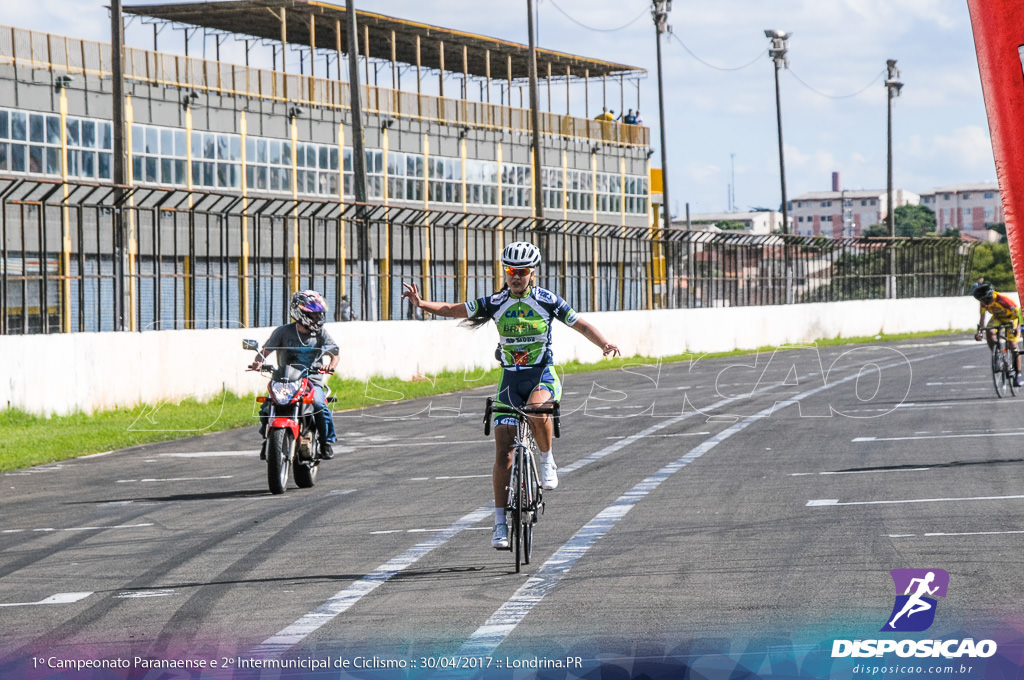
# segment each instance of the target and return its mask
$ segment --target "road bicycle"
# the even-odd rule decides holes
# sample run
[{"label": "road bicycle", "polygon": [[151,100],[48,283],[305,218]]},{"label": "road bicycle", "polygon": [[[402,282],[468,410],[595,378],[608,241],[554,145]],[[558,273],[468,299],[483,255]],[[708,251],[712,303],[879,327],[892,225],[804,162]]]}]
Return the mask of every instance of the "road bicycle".
[{"label": "road bicycle", "polygon": [[530,416],[550,415],[553,420],[553,433],[556,438],[560,436],[559,402],[555,401],[541,406],[526,406],[518,409],[495,403],[492,398],[487,398],[484,419],[484,433],[489,436],[492,416],[497,415],[508,415],[516,418],[516,431],[513,443],[513,457],[506,506],[510,532],[509,550],[514,552],[516,573],[520,572],[522,564],[530,564],[533,544],[533,529],[544,509],[544,504],[538,469],[535,458],[536,444],[528,421]]},{"label": "road bicycle", "polygon": [[1007,330],[1013,328],[1012,324],[999,324],[1001,325],[979,328],[979,332],[996,331],[995,340],[991,347],[991,364],[993,383],[998,397],[1002,398],[1008,392],[1015,397],[1018,389],[1015,382],[1015,371],[1016,352],[1008,348],[1006,337]]}]

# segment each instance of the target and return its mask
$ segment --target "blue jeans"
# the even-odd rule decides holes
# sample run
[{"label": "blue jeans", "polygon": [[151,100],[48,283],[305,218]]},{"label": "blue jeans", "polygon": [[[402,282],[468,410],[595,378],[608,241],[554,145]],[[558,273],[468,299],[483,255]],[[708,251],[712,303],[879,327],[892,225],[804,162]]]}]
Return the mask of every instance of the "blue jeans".
[{"label": "blue jeans", "polygon": [[315,418],[318,432],[322,443],[334,443],[336,440],[336,436],[332,413],[326,401],[326,394],[322,386],[314,385],[313,402],[316,408],[315,413]]}]

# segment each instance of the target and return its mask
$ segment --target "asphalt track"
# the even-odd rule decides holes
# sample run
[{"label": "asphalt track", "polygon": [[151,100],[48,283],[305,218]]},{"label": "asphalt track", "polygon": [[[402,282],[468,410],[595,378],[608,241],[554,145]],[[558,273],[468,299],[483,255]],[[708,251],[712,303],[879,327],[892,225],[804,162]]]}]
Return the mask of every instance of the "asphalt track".
[{"label": "asphalt track", "polygon": [[[482,434],[481,413],[489,388],[396,404],[370,389],[375,407],[335,415],[342,444],[312,489],[269,495],[255,427],[120,451],[4,474],[0,548],[0,672],[21,673],[36,659],[115,658],[219,660],[230,668],[249,659],[332,659],[340,663],[405,663],[406,673],[458,663],[524,664],[579,658],[584,669],[612,659],[672,659],[719,651],[758,653],[839,637],[875,636],[893,608],[892,568],[942,568],[951,576],[931,634],[995,635],[1021,616],[1020,549],[1024,534],[1024,455],[1020,450],[1022,397],[999,399],[992,388],[985,348],[962,335],[883,344],[801,348],[569,376],[564,381],[562,436],[554,448],[562,479],[536,529],[533,562],[516,575],[510,554],[489,548],[491,442]],[[159,412],[139,426],[159,428]]]}]

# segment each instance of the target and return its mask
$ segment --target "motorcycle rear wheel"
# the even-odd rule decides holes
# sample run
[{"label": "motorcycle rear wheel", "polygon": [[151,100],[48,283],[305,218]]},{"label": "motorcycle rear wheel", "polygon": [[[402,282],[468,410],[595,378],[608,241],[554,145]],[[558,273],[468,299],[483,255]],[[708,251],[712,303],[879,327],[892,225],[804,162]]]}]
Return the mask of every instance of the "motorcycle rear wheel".
[{"label": "motorcycle rear wheel", "polygon": [[283,494],[287,486],[291,458],[294,452],[295,440],[290,430],[286,429],[276,429],[271,431],[267,444],[267,459],[268,485],[272,494]]},{"label": "motorcycle rear wheel", "polygon": [[315,485],[319,465],[319,461],[315,461],[311,463],[299,462],[294,466],[293,475],[295,483],[299,488],[309,488]]}]

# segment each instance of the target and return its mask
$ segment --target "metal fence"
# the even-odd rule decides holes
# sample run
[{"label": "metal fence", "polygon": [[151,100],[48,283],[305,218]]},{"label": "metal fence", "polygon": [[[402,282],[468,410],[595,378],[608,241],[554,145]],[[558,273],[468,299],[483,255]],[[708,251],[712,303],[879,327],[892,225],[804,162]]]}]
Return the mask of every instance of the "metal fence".
[{"label": "metal fence", "polygon": [[412,311],[401,301],[402,282],[417,282],[427,299],[455,301],[489,294],[501,286],[498,263],[503,245],[514,240],[532,240],[546,256],[538,272],[539,284],[564,295],[579,312],[786,304],[890,297],[954,296],[966,292],[973,246],[955,239],[851,239],[664,230],[506,216],[347,204],[336,201],[253,197],[180,190],[117,187],[0,177],[0,334],[270,326],[285,322],[290,292],[304,287],[322,290],[334,311],[346,295],[362,320],[412,318]]}]

